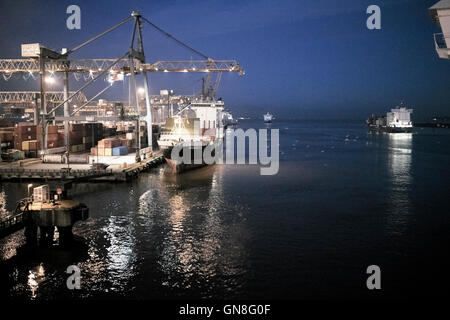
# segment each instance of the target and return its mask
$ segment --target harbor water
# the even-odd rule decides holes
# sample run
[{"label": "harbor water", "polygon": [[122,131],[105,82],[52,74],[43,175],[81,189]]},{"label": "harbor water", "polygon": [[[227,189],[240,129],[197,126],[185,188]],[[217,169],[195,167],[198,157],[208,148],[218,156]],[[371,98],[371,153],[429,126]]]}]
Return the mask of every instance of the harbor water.
[{"label": "harbor water", "polygon": [[[280,130],[280,167],[277,175],[261,176],[259,165],[214,165],[177,175],[166,174],[163,165],[128,183],[82,183],[74,185],[71,191],[75,199],[86,204],[90,210],[90,218],[74,226],[74,234],[84,239],[73,248],[41,249],[31,252],[24,250],[23,231],[0,240],[0,296],[15,299],[144,299],[203,298],[252,299],[293,299],[398,298],[437,295],[449,285],[447,256],[450,248],[450,213],[449,206],[450,184],[450,131],[415,128],[413,134],[370,134],[362,121],[285,121],[276,119],[272,124],[264,124],[262,120],[240,121],[239,128],[271,128]],[[13,210],[16,202],[27,195],[27,183],[0,183],[0,215],[4,216]],[[371,265],[379,265],[382,275],[382,290],[375,292],[366,288],[367,268]],[[81,270],[81,290],[68,290],[66,268],[76,264]]]}]

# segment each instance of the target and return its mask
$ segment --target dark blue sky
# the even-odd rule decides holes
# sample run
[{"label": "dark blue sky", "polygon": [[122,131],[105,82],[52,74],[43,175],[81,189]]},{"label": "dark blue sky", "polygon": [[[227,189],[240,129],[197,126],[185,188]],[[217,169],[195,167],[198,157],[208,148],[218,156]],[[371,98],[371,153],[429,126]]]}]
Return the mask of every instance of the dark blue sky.
[{"label": "dark blue sky", "polygon": [[[198,50],[216,59],[236,59],[246,71],[246,75],[224,74],[219,92],[235,115],[258,115],[269,110],[280,118],[329,118],[362,119],[372,113],[383,113],[403,99],[415,111],[414,120],[426,119],[434,115],[450,115],[450,61],[438,59],[431,34],[440,30],[429,18],[427,8],[438,1],[410,0],[346,0],[340,1],[330,0],[278,1],[272,0],[250,1],[110,1],[22,1],[2,1],[0,5],[0,58],[20,58],[20,43],[40,42],[59,51],[62,47],[71,48],[128,16],[133,9],[139,10],[145,17]],[[144,27],[144,39],[146,55],[149,61],[199,58],[189,51],[181,48],[149,26]],[[132,25],[129,24],[98,42],[80,50],[73,58],[114,58],[124,53],[129,46]],[[161,89],[170,87],[189,95],[200,86],[200,74],[150,74],[151,89],[154,94]],[[374,31],[366,29],[366,8],[372,4],[380,5],[382,13],[382,29]],[[82,12],[81,30],[67,30],[65,22],[67,18],[66,7],[71,4],[79,4]],[[37,83],[12,81],[7,82],[0,80],[0,90],[37,88]],[[105,96],[109,99],[126,99],[127,89],[120,83]],[[72,79],[73,87],[81,85]],[[86,94],[96,94],[93,89]]]}]

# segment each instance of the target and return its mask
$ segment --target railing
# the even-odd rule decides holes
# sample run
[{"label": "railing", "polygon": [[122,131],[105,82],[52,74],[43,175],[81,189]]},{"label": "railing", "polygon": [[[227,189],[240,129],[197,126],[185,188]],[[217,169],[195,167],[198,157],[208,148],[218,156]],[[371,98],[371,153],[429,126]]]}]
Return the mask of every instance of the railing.
[{"label": "railing", "polygon": [[434,36],[434,40],[436,47],[436,48],[445,49],[450,49],[448,45],[446,44],[450,43],[450,35],[441,33],[435,33]]},{"label": "railing", "polygon": [[450,59],[450,34],[436,33],[434,35],[435,48],[440,58]]},{"label": "railing", "polygon": [[4,220],[0,221],[0,237],[6,236],[16,231],[17,231],[25,226],[26,219],[28,219],[28,216],[26,212],[23,212],[18,214],[11,216]]},{"label": "railing", "polygon": [[85,170],[73,169],[67,170],[67,168],[62,169],[36,169],[14,168],[0,168],[0,174],[20,175],[29,176],[37,175],[40,176],[59,176],[79,178],[101,176],[112,174],[112,169],[93,169]]}]

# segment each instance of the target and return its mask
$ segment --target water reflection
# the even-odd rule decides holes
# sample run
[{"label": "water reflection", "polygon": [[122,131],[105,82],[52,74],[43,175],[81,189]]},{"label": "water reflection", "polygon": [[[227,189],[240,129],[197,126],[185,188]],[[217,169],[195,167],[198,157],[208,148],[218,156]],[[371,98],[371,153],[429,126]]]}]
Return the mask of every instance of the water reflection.
[{"label": "water reflection", "polygon": [[412,152],[412,145],[413,137],[412,133],[396,133],[388,135],[388,165],[390,181],[390,192],[389,205],[391,214],[389,216],[389,225],[393,232],[402,233],[406,227],[411,207],[409,192],[413,181],[411,172]]},{"label": "water reflection", "polygon": [[245,254],[244,245],[241,238],[244,226],[242,219],[235,219],[239,216],[239,210],[229,209],[230,205],[225,203],[225,195],[223,191],[223,171],[225,166],[217,165],[205,167],[178,175],[161,173],[159,181],[161,185],[157,192],[153,190],[149,190],[140,197],[140,205],[139,212],[153,237],[153,244],[157,246],[160,253],[157,262],[162,273],[161,285],[173,291],[186,292],[187,288],[204,297],[217,294],[218,290],[231,291],[236,288],[238,279],[229,277],[244,272],[242,267]]},{"label": "water reflection", "polygon": [[46,279],[44,266],[41,264],[36,267],[29,270],[28,278],[28,282],[27,282],[29,289],[31,293],[31,298],[32,300],[36,299],[37,295],[37,292],[41,283],[43,283]]},{"label": "water reflection", "polygon": [[106,267],[108,271],[110,280],[112,284],[112,290],[122,290],[127,284],[130,279],[134,274],[134,270],[136,266],[135,234],[133,231],[133,224],[129,222],[129,217],[124,217],[113,216],[109,217],[107,226],[102,230],[106,232],[106,237],[110,244],[106,247],[107,253],[107,263]]}]

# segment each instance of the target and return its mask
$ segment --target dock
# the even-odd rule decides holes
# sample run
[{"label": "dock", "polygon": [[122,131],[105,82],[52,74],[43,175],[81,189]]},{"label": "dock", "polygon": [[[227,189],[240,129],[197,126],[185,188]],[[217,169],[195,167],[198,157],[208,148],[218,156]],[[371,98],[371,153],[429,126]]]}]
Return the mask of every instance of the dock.
[{"label": "dock", "polygon": [[155,167],[165,162],[162,154],[158,153],[138,162],[112,169],[91,169],[89,164],[81,165],[74,165],[68,168],[67,165],[62,164],[57,166],[43,163],[29,162],[25,165],[11,166],[0,166],[0,181],[43,180],[41,181],[60,180],[75,182],[88,181],[109,181],[113,182],[128,181],[136,177],[142,172]]},{"label": "dock", "polygon": [[25,229],[25,236],[27,243],[35,245],[39,234],[40,242],[44,244],[52,244],[55,228],[57,228],[59,233],[60,244],[67,244],[71,242],[72,238],[72,228],[75,223],[79,221],[86,220],[89,216],[89,210],[86,205],[73,200],[64,200],[60,199],[51,201],[47,199],[44,201],[33,201],[31,197],[19,201],[14,214],[5,219],[0,222],[0,239],[8,236],[22,229]]}]

